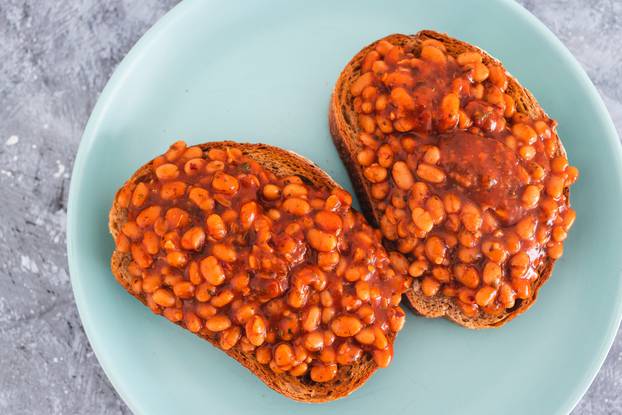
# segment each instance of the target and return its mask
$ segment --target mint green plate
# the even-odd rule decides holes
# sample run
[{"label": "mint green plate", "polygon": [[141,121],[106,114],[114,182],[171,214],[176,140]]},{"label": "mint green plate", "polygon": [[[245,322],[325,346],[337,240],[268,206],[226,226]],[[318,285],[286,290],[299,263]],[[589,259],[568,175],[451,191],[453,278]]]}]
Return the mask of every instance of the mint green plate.
[{"label": "mint green plate", "polygon": [[[541,23],[519,6],[509,1],[430,1],[396,0],[391,2],[331,1],[265,1],[259,2],[185,0],[144,36],[119,66],[103,92],[87,125],[74,167],[69,200],[68,231],[68,255],[75,297],[85,329],[102,367],[121,396],[136,414],[358,414],[564,414],[570,411],[593,380],[614,338],[621,317],[622,223],[619,210],[622,205],[620,145],[609,116],[592,83],[568,51]],[[291,149],[313,160],[348,188],[350,183],[330,139],[326,118],[330,92],[343,66],[363,46],[392,32],[412,33],[425,28],[443,31],[486,49],[501,60],[538,99],[551,116],[557,120],[570,159],[583,173],[571,196],[579,216],[566,245],[566,253],[532,309],[500,330],[469,331],[442,320],[428,320],[409,314],[407,323],[396,342],[394,364],[374,375],[366,385],[347,398],[327,404],[308,405],[292,402],[264,386],[258,379],[208,343],[154,315],[117,285],[108,268],[113,245],[106,226],[114,191],[141,165],[166,149],[172,141],[182,138],[191,143],[227,138],[263,142]]]}]

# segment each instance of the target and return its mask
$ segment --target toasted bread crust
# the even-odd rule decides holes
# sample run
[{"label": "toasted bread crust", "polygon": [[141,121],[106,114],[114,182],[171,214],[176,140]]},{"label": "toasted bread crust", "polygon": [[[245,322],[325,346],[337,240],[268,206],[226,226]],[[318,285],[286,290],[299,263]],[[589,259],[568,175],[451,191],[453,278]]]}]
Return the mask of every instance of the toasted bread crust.
[{"label": "toasted bread crust", "polygon": [[[424,30],[414,35],[392,34],[363,48],[344,68],[334,88],[329,107],[329,127],[333,140],[342,160],[346,165],[362,210],[369,222],[378,225],[380,214],[375,207],[361,168],[355,158],[361,148],[357,138],[359,131],[356,113],[353,109],[353,98],[349,92],[351,83],[359,77],[362,63],[365,56],[381,40],[385,40],[395,45],[406,45],[418,51],[423,40],[432,39],[439,41],[446,47],[448,54],[454,57],[463,52],[471,51],[481,53],[484,64],[494,64],[502,66],[500,62],[481,49],[467,43],[434,31]],[[536,270],[539,276],[534,283],[534,295],[527,300],[518,300],[515,307],[498,316],[489,316],[482,313],[476,318],[467,317],[452,299],[441,296],[425,297],[421,292],[419,279],[414,279],[412,289],[405,294],[411,306],[417,313],[429,318],[444,317],[462,326],[473,329],[500,327],[528,309],[535,301],[540,288],[552,274],[555,261],[545,256]],[[534,119],[548,117],[533,95],[506,71],[508,82],[506,93],[514,98],[517,111],[525,113]],[[562,143],[558,136],[554,133],[559,144],[560,154],[565,154]],[[569,190],[567,187],[564,191],[568,205]]]},{"label": "toasted bread crust", "polygon": [[[272,389],[294,400],[312,403],[330,401],[346,396],[364,384],[378,367],[371,357],[363,357],[358,364],[351,366],[339,366],[338,374],[332,381],[325,383],[315,383],[308,377],[295,377],[286,373],[277,375],[266,365],[259,364],[252,353],[246,353],[236,347],[224,352],[244,366]],[[204,152],[214,148],[234,147],[240,149],[244,155],[250,157],[278,176],[297,175],[311,185],[329,190],[340,186],[318,167],[308,160],[294,153],[278,148],[261,144],[243,144],[229,141],[208,143],[200,145]],[[130,285],[133,278],[126,269],[131,260],[131,255],[114,250],[111,260],[111,269],[116,279],[127,291],[144,304],[146,304],[145,298],[132,292]],[[123,225],[127,220],[127,210],[120,207],[115,196],[109,218],[109,229],[115,240]],[[154,176],[152,161],[142,166],[127,182],[144,182],[153,180]],[[218,348],[217,341],[197,334]]]}]

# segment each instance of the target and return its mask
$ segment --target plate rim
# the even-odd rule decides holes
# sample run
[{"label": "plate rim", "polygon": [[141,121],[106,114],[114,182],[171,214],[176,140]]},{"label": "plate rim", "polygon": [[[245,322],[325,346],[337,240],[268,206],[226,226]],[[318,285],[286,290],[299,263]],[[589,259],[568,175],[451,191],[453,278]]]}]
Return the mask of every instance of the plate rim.
[{"label": "plate rim", "polygon": [[[75,276],[79,267],[77,250],[73,237],[79,222],[76,212],[79,197],[77,191],[83,179],[79,172],[83,170],[86,159],[95,141],[99,127],[108,109],[124,78],[128,77],[133,68],[175,21],[181,18],[199,2],[205,7],[211,7],[210,2],[198,0],[186,0],[177,4],[156,21],[137,41],[117,66],[106,83],[91,112],[81,138],[72,170],[68,197],[66,241],[69,273],[73,293],[82,326],[99,364],[117,393],[133,413],[143,413],[139,404],[125,388],[121,387],[120,373],[113,369],[110,356],[105,353],[91,322],[90,309],[85,299],[84,286],[81,279]],[[512,0],[497,0],[525,20],[529,27],[551,43],[554,49],[562,54],[572,71],[577,74],[587,93],[591,105],[597,110],[599,121],[607,130],[605,140],[618,146],[612,155],[617,162],[614,167],[616,175],[622,179],[622,149],[616,128],[600,94],[582,66],[569,50],[548,27],[521,5]],[[622,284],[616,294],[618,302],[613,306],[607,331],[588,368],[564,401],[560,403],[557,413],[566,414],[572,411],[585,394],[598,374],[613,344],[622,319]],[[622,271],[618,271],[618,278],[622,275]]]}]

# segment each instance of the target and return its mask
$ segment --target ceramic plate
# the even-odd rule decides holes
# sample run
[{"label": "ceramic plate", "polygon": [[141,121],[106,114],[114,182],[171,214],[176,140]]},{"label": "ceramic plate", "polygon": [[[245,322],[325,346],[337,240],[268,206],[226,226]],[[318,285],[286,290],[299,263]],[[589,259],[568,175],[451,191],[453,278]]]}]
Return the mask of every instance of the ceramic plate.
[{"label": "ceramic plate", "polygon": [[[120,395],[136,414],[206,413],[301,414],[433,413],[446,414],[563,414],[570,411],[586,390],[601,365],[619,325],[621,312],[622,224],[618,207],[622,206],[620,146],[610,118],[593,85],[573,57],[545,27],[517,4],[507,1],[476,0],[467,2],[395,0],[391,2],[331,1],[264,1],[260,2],[188,0],[181,3],[148,32],[121,63],[101,95],[86,128],[75,163],[69,197],[68,254],[74,292],[84,327],[99,361]],[[129,296],[115,281],[108,267],[113,244],[107,229],[108,212],[115,191],[139,167],[179,138],[191,143],[223,139],[268,143],[293,150],[315,161],[348,189],[351,184],[332,144],[327,125],[327,108],[332,87],[345,63],[365,45],[392,32],[413,33],[426,28],[441,31],[484,48],[498,58],[535,95],[549,114],[559,121],[559,131],[572,162],[583,174],[572,190],[572,202],[579,215],[551,281],[542,288],[538,302],[530,311],[499,330],[469,331],[443,320],[427,320],[411,314],[396,343],[394,362],[348,398],[326,404],[306,405],[291,401],[270,390],[245,369],[206,342],[160,318]]]}]

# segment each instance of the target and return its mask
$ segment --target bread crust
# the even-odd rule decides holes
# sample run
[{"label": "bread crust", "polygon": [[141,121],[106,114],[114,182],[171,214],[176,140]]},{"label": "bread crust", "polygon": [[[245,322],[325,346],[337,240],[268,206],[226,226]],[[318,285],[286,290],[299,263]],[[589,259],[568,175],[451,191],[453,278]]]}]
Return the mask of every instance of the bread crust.
[{"label": "bread crust", "polygon": [[[495,64],[503,67],[501,63],[480,48],[435,31],[425,30],[413,35],[393,34],[378,40],[367,46],[354,56],[341,73],[333,91],[329,107],[329,127],[335,145],[342,160],[345,164],[363,212],[371,224],[378,225],[381,216],[375,206],[361,168],[355,158],[361,148],[357,138],[359,130],[356,113],[353,108],[353,98],[349,92],[351,83],[358,78],[364,57],[372,50],[379,41],[385,40],[395,45],[412,47],[416,51],[420,50],[422,41],[429,39],[437,40],[445,46],[449,55],[455,56],[464,52],[477,52],[482,55],[484,64]],[[443,296],[425,297],[421,292],[419,279],[414,279],[412,287],[405,295],[410,306],[420,315],[431,318],[444,317],[462,326],[472,329],[500,327],[528,309],[535,301],[540,288],[552,274],[555,261],[547,257],[543,257],[537,270],[538,276],[534,284],[534,295],[526,300],[517,300],[516,306],[497,316],[489,316],[482,313],[476,318],[467,317],[452,299]],[[534,119],[548,117],[533,95],[506,71],[508,82],[506,93],[514,98],[517,111],[525,113]],[[554,130],[554,135],[558,142],[560,155],[566,154],[561,141]],[[569,206],[569,188],[563,190]]]},{"label": "bread crust", "polygon": [[[252,353],[245,353],[237,346],[227,351],[220,349],[214,339],[197,334],[244,366],[268,386],[278,392],[294,400],[311,403],[326,402],[347,396],[365,383],[378,367],[371,357],[366,355],[356,365],[348,366],[338,365],[338,374],[332,381],[325,383],[314,382],[307,376],[295,377],[285,373],[276,375],[267,365],[259,364]],[[340,186],[322,170],[306,158],[289,151],[263,144],[246,144],[229,141],[205,143],[200,146],[204,152],[214,148],[238,148],[244,154],[279,176],[297,175],[310,185],[329,190]],[[116,250],[112,253],[111,262],[112,272],[119,284],[146,306],[146,298],[135,293],[130,289],[133,278],[126,269],[131,261],[131,255]],[[109,216],[109,230],[115,240],[127,218],[127,210],[118,206],[116,194]],[[153,160],[137,170],[127,183],[149,182],[154,179]]]}]

